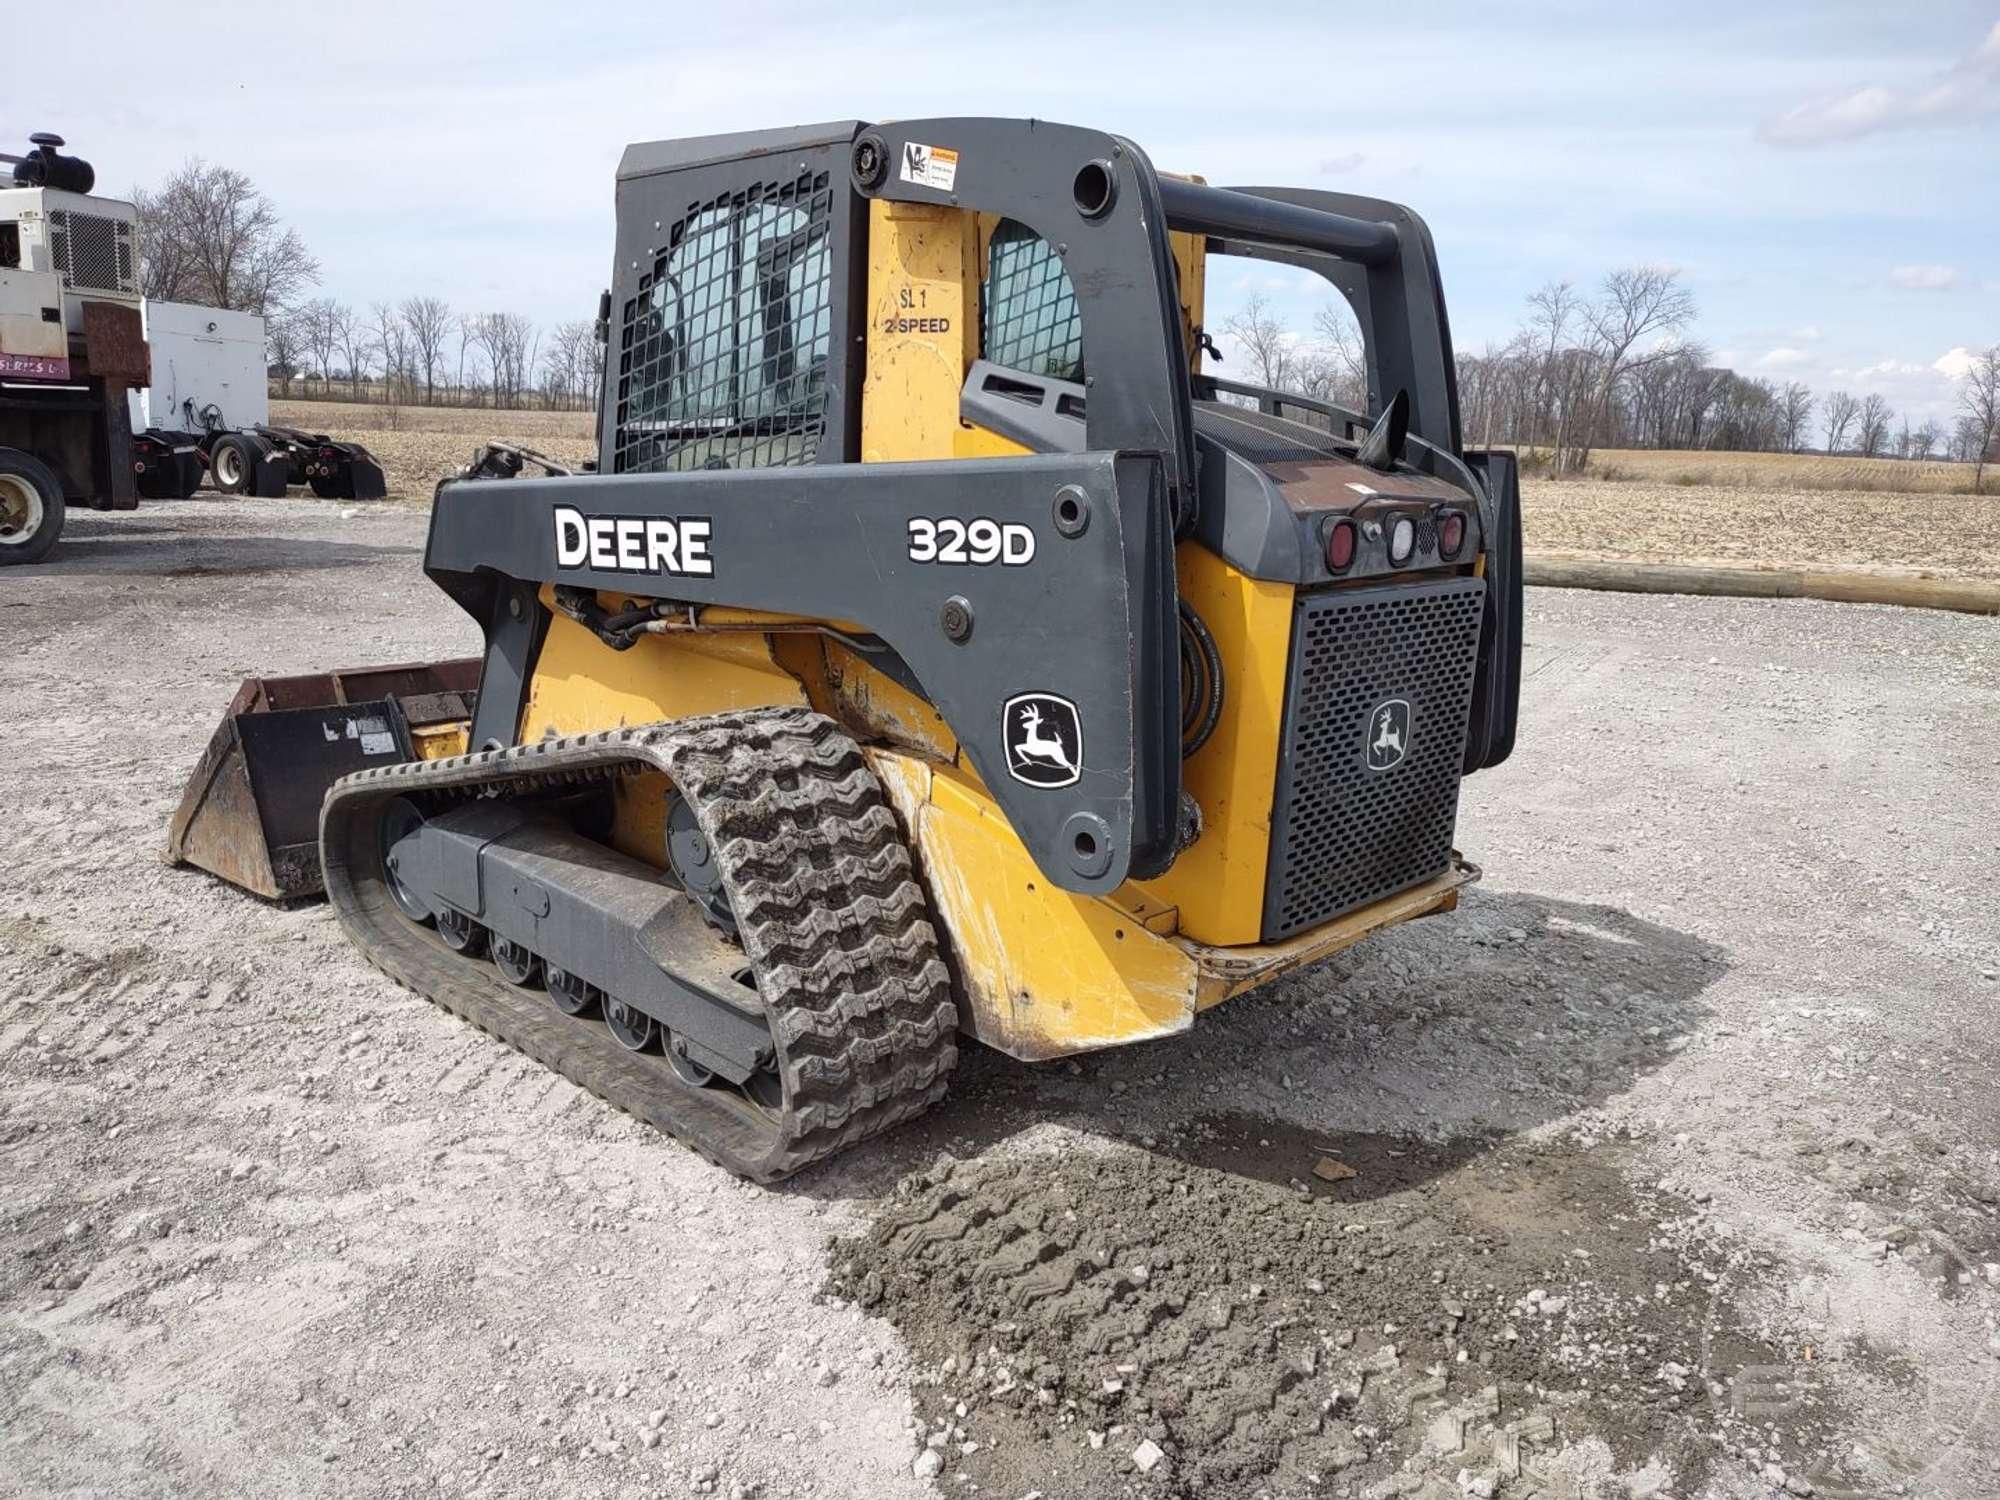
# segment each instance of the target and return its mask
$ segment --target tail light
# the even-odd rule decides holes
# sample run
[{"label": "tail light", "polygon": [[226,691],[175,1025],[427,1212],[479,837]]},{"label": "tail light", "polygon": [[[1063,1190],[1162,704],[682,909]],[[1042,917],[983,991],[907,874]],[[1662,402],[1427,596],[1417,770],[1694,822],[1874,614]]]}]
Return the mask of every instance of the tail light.
[{"label": "tail light", "polygon": [[1326,539],[1326,559],[1329,570],[1336,573],[1343,572],[1352,565],[1356,554],[1357,538],[1357,529],[1352,521],[1343,519],[1337,522],[1329,529]]},{"label": "tail light", "polygon": [[1454,510],[1444,512],[1439,525],[1439,553],[1442,558],[1449,559],[1456,557],[1465,540],[1466,526],[1464,513]]}]

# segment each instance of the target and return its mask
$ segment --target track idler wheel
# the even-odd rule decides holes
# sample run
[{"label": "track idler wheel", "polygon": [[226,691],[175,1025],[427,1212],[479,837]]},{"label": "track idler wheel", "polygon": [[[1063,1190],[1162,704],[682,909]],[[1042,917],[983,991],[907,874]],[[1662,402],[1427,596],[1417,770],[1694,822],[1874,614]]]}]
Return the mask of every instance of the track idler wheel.
[{"label": "track idler wheel", "polygon": [[602,1006],[605,1023],[614,1039],[622,1046],[631,1052],[644,1052],[651,1046],[655,1032],[655,1022],[649,1015],[613,997],[605,997]]},{"label": "track idler wheel", "polygon": [[545,973],[545,987],[556,1008],[567,1015],[581,1017],[593,1014],[602,1001],[602,992],[582,979],[554,966],[547,966]]},{"label": "track idler wheel", "polygon": [[542,960],[525,946],[501,937],[494,937],[491,943],[489,956],[502,977],[515,986],[523,988],[534,988],[541,982]]},{"label": "track idler wheel", "polygon": [[485,928],[466,915],[451,908],[445,908],[435,915],[436,930],[447,948],[466,957],[477,957],[486,951],[488,934]]},{"label": "track idler wheel", "polygon": [[397,797],[388,804],[382,816],[380,827],[381,850],[389,893],[400,911],[412,921],[421,924],[432,921],[432,914],[428,906],[404,878],[402,873],[403,853],[396,848],[400,841],[418,832],[425,820],[421,812],[409,798]]}]

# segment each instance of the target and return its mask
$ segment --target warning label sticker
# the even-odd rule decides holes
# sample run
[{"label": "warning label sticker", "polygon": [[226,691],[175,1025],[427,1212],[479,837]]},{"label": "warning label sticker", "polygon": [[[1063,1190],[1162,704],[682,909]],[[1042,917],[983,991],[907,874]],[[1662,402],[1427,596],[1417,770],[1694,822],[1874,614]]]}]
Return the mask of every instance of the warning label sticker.
[{"label": "warning label sticker", "polygon": [[907,142],[903,149],[900,177],[903,181],[945,192],[954,191],[959,152],[953,149]]}]

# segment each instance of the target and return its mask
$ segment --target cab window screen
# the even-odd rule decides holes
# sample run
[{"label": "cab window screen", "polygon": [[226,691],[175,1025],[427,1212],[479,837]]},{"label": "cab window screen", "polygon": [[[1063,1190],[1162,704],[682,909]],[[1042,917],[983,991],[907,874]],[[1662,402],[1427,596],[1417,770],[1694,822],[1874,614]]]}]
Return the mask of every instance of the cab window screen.
[{"label": "cab window screen", "polygon": [[1082,334],[1075,289],[1055,249],[1023,224],[1004,219],[992,233],[983,300],[982,353],[987,360],[1028,374],[1077,382],[1083,378]]},{"label": "cab window screen", "polygon": [[619,371],[615,472],[798,465],[814,463],[826,422],[826,369],[832,342],[830,229],[833,196],[824,173],[790,182],[762,184],[694,206],[669,232],[668,245],[624,309]]}]

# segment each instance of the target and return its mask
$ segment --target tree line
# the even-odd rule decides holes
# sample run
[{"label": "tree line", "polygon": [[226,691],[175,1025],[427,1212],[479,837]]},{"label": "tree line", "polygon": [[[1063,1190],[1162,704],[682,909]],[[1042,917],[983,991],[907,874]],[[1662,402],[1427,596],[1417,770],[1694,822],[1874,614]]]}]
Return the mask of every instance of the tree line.
[{"label": "tree line", "polygon": [[359,309],[333,298],[308,296],[319,281],[320,266],[297,232],[284,224],[271,200],[243,173],[195,158],[176,170],[157,188],[134,191],[141,236],[140,286],[147,298],[252,312],[265,318],[268,371],[279,393],[413,404],[488,405],[499,407],[595,408],[601,379],[601,357],[593,323],[581,319],[544,330],[518,313],[460,311],[438,296],[412,296]]},{"label": "tree line", "polygon": [[[1676,270],[1633,266],[1608,273],[1594,293],[1555,281],[1533,293],[1512,338],[1456,357],[1462,424],[1468,444],[1534,450],[1557,476],[1582,474],[1598,448],[1628,448],[1837,453],[1918,460],[1949,458],[1975,465],[1975,491],[2000,442],[2000,344],[1975,355],[1960,385],[1957,410],[1950,425],[1929,417],[1913,425],[1878,392],[1815,392],[1802,382],[1748,377],[1714,362],[1710,349],[1689,335],[1698,309]],[[1257,384],[1367,409],[1365,361],[1358,331],[1344,302],[1323,307],[1303,334],[1287,327],[1262,295],[1253,295],[1222,327],[1249,360]]]}]

